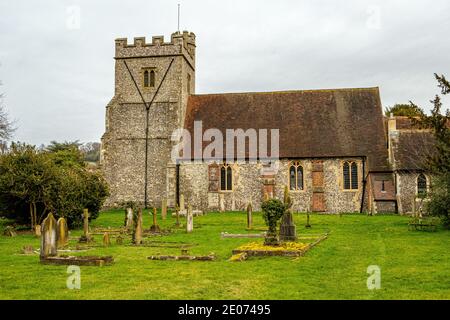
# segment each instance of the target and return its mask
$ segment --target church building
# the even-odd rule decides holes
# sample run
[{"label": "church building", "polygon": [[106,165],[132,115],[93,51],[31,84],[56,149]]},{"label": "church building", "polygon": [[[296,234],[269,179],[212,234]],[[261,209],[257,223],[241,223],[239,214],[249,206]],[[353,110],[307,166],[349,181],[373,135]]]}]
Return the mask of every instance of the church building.
[{"label": "church building", "polygon": [[[378,213],[387,212],[410,213],[419,191],[424,192],[429,181],[419,162],[421,155],[412,164],[408,162],[408,153],[414,149],[412,127],[405,125],[405,119],[384,117],[378,88],[364,88],[209,94],[195,94],[196,47],[194,34],[186,31],[172,33],[169,43],[161,36],[153,37],[150,44],[143,38],[135,38],[131,45],[124,38],[115,41],[115,95],[106,107],[106,129],[102,139],[101,167],[112,192],[105,206],[116,207],[127,201],[135,201],[143,205],[160,207],[164,198],[172,208],[178,203],[181,195],[195,209],[207,211],[226,211],[243,210],[251,202],[255,211],[259,210],[264,197],[274,197],[282,199],[285,186],[289,187],[294,211],[336,213],[367,212]],[[173,133],[180,128],[194,136],[196,123],[201,123],[202,134],[211,129],[226,136],[226,131],[232,129],[245,132],[278,129],[278,154],[276,159],[250,158],[247,152],[243,158],[225,159],[213,162],[195,155],[185,155],[174,161],[172,153],[177,143],[173,138]],[[422,141],[427,144],[431,135],[421,131]],[[204,150],[209,143],[202,140],[200,145]]]}]

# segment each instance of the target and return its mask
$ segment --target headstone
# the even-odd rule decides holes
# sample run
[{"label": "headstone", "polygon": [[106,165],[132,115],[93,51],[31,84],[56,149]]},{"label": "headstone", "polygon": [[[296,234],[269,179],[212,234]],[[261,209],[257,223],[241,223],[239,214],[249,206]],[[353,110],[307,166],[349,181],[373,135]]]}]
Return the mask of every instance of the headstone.
[{"label": "headstone", "polygon": [[41,235],[41,226],[39,225],[35,225],[35,235],[36,237],[40,237]]},{"label": "headstone", "polygon": [[110,240],[109,233],[107,232],[105,232],[103,236],[103,245],[107,247],[108,245],[109,247],[111,243]]},{"label": "headstone", "polygon": [[292,203],[289,193],[289,190],[287,186],[285,186],[284,193],[284,202],[286,210],[282,217],[280,227],[280,234],[279,238],[283,241],[297,241],[296,227],[293,220],[293,216],[291,211]]},{"label": "headstone", "polygon": [[57,247],[60,248],[64,247],[68,245],[68,227],[65,218],[62,217],[58,219],[57,224]]},{"label": "headstone", "polygon": [[128,208],[126,209],[127,213],[126,225],[125,225],[127,229],[132,229],[133,227],[133,210],[132,208]]},{"label": "headstone", "polygon": [[87,243],[92,241],[93,240],[89,233],[89,214],[88,209],[83,209],[83,235],[80,237],[79,242],[83,243]]},{"label": "headstone", "polygon": [[161,214],[162,220],[166,220],[167,214],[167,199],[163,199],[162,203]]},{"label": "headstone", "polygon": [[42,223],[41,228],[41,241],[40,256],[44,258],[50,256],[57,256],[57,224],[56,220],[51,212],[47,216]]},{"label": "headstone", "polygon": [[247,207],[247,227],[248,229],[252,229],[252,203],[250,202]]},{"label": "headstone", "polygon": [[189,233],[193,231],[193,219],[192,206],[189,204],[186,217],[186,231]]},{"label": "headstone", "polygon": [[153,211],[153,223],[151,227],[150,228],[150,232],[160,232],[160,229],[157,223],[157,210],[154,206]]},{"label": "headstone", "polygon": [[135,245],[139,245],[142,244],[142,210],[143,209],[139,208],[137,214],[135,225],[135,228],[133,234],[133,242]]},{"label": "headstone", "polygon": [[7,226],[4,231],[3,234],[4,235],[10,237],[15,237],[17,235],[15,229],[14,231],[14,227],[10,226]]}]

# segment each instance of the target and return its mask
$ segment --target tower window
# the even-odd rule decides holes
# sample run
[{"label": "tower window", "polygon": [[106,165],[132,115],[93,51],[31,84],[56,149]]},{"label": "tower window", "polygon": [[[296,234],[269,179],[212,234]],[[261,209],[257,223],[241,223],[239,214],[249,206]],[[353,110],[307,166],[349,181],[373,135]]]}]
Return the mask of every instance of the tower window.
[{"label": "tower window", "polygon": [[343,164],[343,184],[344,190],[357,190],[359,185],[358,178],[358,168],[356,162],[350,161],[345,161]]},{"label": "tower window", "polygon": [[155,71],[153,70],[144,70],[143,75],[143,84],[144,88],[155,87]]},{"label": "tower window", "polygon": [[419,197],[426,197],[427,193],[427,180],[425,175],[421,173],[417,178],[417,193]]},{"label": "tower window", "polygon": [[303,190],[304,188],[303,173],[303,168],[298,161],[294,161],[289,167],[289,178],[290,190]]},{"label": "tower window", "polygon": [[231,191],[232,189],[232,170],[231,166],[227,164],[224,164],[220,166],[220,190],[223,191]]}]

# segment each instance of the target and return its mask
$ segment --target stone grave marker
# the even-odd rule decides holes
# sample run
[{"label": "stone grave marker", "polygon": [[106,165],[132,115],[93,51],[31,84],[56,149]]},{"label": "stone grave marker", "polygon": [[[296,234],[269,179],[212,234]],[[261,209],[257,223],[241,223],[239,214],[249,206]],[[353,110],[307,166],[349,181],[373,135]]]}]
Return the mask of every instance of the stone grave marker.
[{"label": "stone grave marker", "polygon": [[150,228],[150,232],[160,232],[160,229],[157,223],[157,210],[154,206],[153,211],[153,223],[151,227]]},{"label": "stone grave marker", "polygon": [[64,217],[62,217],[58,219],[57,224],[57,247],[60,248],[64,247],[68,245],[68,228],[66,220]]},{"label": "stone grave marker", "polygon": [[40,256],[43,258],[51,256],[57,256],[57,222],[52,213],[50,212],[47,216],[42,223],[41,228],[41,241]]},{"label": "stone grave marker", "polygon": [[286,210],[281,219],[280,230],[280,240],[285,241],[297,241],[296,227],[293,220],[293,216],[291,210],[292,205],[292,201],[290,197],[289,190],[287,186],[285,186],[284,193],[284,202]]},{"label": "stone grave marker", "polygon": [[131,208],[127,208],[126,211],[127,211],[126,220],[126,225],[125,225],[127,229],[132,229],[133,227],[133,209]]},{"label": "stone grave marker", "polygon": [[252,203],[250,202],[247,207],[247,229],[252,229]]},{"label": "stone grave marker", "polygon": [[167,199],[163,199],[162,203],[161,214],[162,220],[166,220],[167,214]]},{"label": "stone grave marker", "polygon": [[193,231],[193,216],[192,207],[189,203],[186,216],[186,230],[189,234],[190,233]]},{"label": "stone grave marker", "polygon": [[40,237],[41,235],[41,226],[39,225],[35,225],[35,235],[36,237]]},{"label": "stone grave marker", "polygon": [[83,235],[80,237],[79,242],[83,243],[87,243],[92,241],[92,238],[89,233],[89,214],[88,209],[83,209]]},{"label": "stone grave marker", "polygon": [[107,232],[105,232],[103,236],[103,245],[106,247],[110,246],[111,242],[110,241],[109,233]]},{"label": "stone grave marker", "polygon": [[142,210],[143,209],[139,208],[137,214],[135,225],[135,228],[133,234],[133,243],[136,245],[138,245],[142,244],[142,230],[143,232],[142,225]]}]

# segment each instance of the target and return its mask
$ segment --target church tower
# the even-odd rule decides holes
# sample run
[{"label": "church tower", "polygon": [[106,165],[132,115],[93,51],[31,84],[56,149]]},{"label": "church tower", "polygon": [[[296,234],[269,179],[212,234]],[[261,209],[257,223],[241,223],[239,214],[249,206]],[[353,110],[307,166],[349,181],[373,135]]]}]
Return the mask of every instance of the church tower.
[{"label": "church tower", "polygon": [[[167,197],[169,206],[174,206],[176,197],[176,167],[170,158],[172,147],[171,135],[174,130],[183,127],[188,96],[195,93],[195,34],[185,31],[173,33],[170,42],[165,42],[163,36],[154,36],[151,43],[147,43],[144,37],[134,39],[134,44],[128,44],[126,39],[115,39],[115,95],[106,107],[106,115],[105,132],[102,138],[101,166],[110,187],[110,196],[105,206],[117,206],[126,201],[135,201],[144,205],[146,194],[148,206],[160,206],[163,199]],[[153,101],[148,111],[148,137],[146,140],[147,116],[147,107]]]}]

